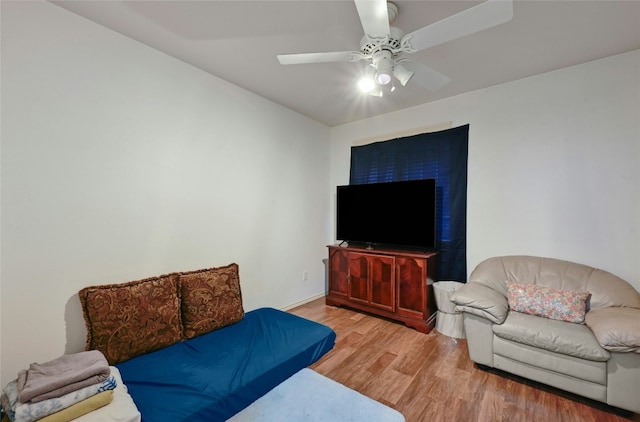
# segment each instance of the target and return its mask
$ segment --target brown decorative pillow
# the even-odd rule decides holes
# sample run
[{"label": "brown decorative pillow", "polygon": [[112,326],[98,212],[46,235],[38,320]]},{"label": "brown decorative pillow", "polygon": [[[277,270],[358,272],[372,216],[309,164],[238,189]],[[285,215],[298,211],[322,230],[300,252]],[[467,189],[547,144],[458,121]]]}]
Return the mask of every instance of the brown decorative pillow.
[{"label": "brown decorative pillow", "polygon": [[227,266],[182,273],[180,275],[180,285],[182,304],[183,337],[189,339],[236,322],[240,321],[244,316],[238,269],[238,265],[234,263]]},{"label": "brown decorative pillow", "polygon": [[86,350],[99,350],[104,354],[111,366],[139,355],[165,347],[180,341],[182,332],[180,308],[180,302],[178,294],[178,274],[171,274],[127,283],[93,286],[82,289],[78,293],[82,305],[87,331]]}]

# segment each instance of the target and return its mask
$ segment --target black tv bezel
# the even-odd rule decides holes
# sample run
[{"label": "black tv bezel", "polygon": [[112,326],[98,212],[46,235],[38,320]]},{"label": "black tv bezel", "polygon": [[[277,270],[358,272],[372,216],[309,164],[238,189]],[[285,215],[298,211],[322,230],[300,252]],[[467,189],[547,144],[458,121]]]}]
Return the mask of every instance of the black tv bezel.
[{"label": "black tv bezel", "polygon": [[[437,237],[436,218],[437,206],[437,181],[433,178],[419,179],[402,181],[382,182],[363,184],[340,185],[336,187],[336,240],[347,243],[350,246],[361,247],[365,247],[369,249],[397,249],[419,251],[433,251],[436,249]],[[340,216],[341,210],[340,205],[341,190],[363,189],[376,190],[388,189],[402,184],[405,191],[409,185],[415,184],[417,189],[423,185],[427,187],[426,195],[432,195],[431,201],[427,200],[427,206],[421,205],[421,209],[426,210],[431,209],[431,213],[427,213],[427,218],[430,218],[432,227],[429,241],[412,242],[408,243],[404,242],[394,241],[395,239],[382,238],[375,236],[365,239],[366,236],[356,236],[356,239],[344,234],[344,229],[341,230],[341,223],[344,218]],[[419,199],[412,198],[412,203],[419,203],[426,198],[422,197]]]}]

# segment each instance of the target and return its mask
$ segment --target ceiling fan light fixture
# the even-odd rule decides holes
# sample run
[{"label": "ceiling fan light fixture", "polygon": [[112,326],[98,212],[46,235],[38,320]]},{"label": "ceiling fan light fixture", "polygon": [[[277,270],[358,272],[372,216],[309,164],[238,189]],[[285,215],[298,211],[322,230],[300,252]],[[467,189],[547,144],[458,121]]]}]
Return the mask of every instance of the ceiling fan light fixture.
[{"label": "ceiling fan light fixture", "polygon": [[376,82],[380,85],[386,85],[390,83],[391,81],[391,75],[386,71],[378,71],[376,75]]},{"label": "ceiling fan light fixture", "polygon": [[368,95],[375,97],[379,97],[379,98],[383,97],[383,90],[379,87],[376,86],[374,89],[369,92],[368,91]]},{"label": "ceiling fan light fixture", "polygon": [[414,74],[414,72],[409,70],[401,64],[397,64],[394,68],[394,76],[399,80],[403,87],[404,86],[405,86]]},{"label": "ceiling fan light fixture", "polygon": [[374,80],[371,76],[367,74],[368,75],[364,75],[358,79],[357,85],[360,91],[364,93],[368,93],[372,91],[373,91],[376,86],[376,84]]},{"label": "ceiling fan light fixture", "polygon": [[386,50],[381,50],[374,53],[372,63],[376,70],[375,81],[380,85],[386,85],[390,83],[392,79],[394,64],[393,56],[390,51]]}]

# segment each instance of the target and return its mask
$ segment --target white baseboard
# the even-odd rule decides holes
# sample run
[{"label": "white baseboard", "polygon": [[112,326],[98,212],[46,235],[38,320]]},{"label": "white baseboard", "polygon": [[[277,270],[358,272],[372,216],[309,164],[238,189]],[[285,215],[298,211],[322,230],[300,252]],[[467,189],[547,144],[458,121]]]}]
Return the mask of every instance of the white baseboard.
[{"label": "white baseboard", "polygon": [[326,296],[327,295],[323,292],[306,299],[303,300],[286,306],[280,309],[283,311],[287,311],[294,308],[305,304],[312,301]]}]

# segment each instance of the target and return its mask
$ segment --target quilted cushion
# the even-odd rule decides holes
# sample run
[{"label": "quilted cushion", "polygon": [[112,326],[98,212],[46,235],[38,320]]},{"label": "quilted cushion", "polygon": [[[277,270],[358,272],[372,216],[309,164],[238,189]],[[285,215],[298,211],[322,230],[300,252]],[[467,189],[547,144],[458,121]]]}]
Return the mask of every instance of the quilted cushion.
[{"label": "quilted cushion", "polygon": [[87,330],[86,350],[99,350],[104,354],[111,366],[141,354],[153,351],[180,341],[182,334],[177,275],[172,274],[119,284],[102,285],[87,287],[79,291],[79,298],[81,302]]},{"label": "quilted cushion", "polygon": [[532,284],[528,284],[508,283],[508,302],[511,310],[519,312],[543,317],[551,319],[583,324],[587,307],[586,304],[590,292],[574,290],[563,290]]},{"label": "quilted cushion", "polygon": [[239,277],[238,265],[233,263],[226,266],[182,273],[180,275],[180,287],[182,302],[181,308],[182,312],[183,336],[187,339],[192,338],[236,322],[240,321],[244,316]]}]

